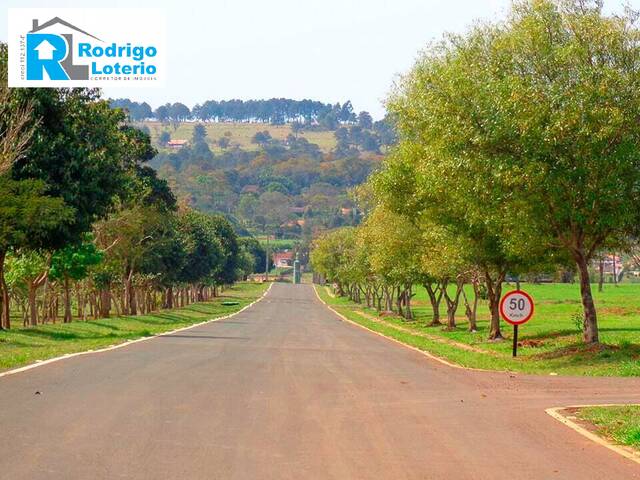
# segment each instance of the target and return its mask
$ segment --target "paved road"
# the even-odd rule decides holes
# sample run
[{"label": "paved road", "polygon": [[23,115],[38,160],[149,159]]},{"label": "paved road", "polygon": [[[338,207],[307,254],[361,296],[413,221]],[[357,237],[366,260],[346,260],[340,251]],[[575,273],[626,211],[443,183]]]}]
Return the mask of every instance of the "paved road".
[{"label": "paved road", "polygon": [[546,377],[473,372],[449,368],[413,351],[339,320],[317,300],[311,287],[276,284],[264,300],[235,317],[113,351],[65,360],[0,379],[0,479],[9,479],[305,479],[512,479],[640,479],[640,466],[580,436],[544,413],[544,408],[577,403],[640,401],[640,379],[597,379]]}]

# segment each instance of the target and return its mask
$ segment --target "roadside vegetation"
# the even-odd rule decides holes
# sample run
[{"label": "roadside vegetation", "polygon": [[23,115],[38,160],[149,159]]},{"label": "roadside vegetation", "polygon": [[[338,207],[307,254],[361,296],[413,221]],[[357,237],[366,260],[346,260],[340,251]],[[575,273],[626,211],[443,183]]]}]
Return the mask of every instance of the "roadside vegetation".
[{"label": "roadside vegetation", "polygon": [[[260,297],[268,287],[268,283],[236,283],[214,299],[168,310],[159,310],[148,314],[133,316],[117,316],[107,319],[103,319],[41,325],[32,328],[20,327],[6,331],[0,331],[0,370],[13,368],[65,354],[98,349],[143,337],[150,336],[228,315],[236,312]],[[235,304],[223,305],[223,302],[230,302]]]},{"label": "roadside vegetation", "polygon": [[[515,1],[505,21],[478,24],[462,35],[450,35],[426,49],[410,72],[398,82],[386,105],[397,124],[399,142],[376,173],[355,194],[364,218],[360,225],[335,230],[316,239],[310,259],[315,273],[335,286],[336,294],[381,313],[394,312],[408,321],[415,321],[416,288],[426,290],[431,311],[428,325],[454,333],[463,328],[499,345],[487,349],[500,352],[505,334],[498,307],[508,279],[534,281],[541,278],[577,284],[580,304],[560,319],[542,303],[533,320],[550,332],[567,330],[563,325],[575,322],[584,347],[573,349],[576,340],[558,344],[569,364],[592,349],[596,357],[626,358],[630,365],[617,374],[637,374],[638,336],[613,338],[600,327],[635,330],[634,313],[628,322],[609,323],[615,308],[635,308],[626,304],[603,305],[594,300],[594,273],[604,257],[623,251],[636,271],[640,218],[640,127],[636,120],[640,112],[640,32],[633,11],[612,18],[603,12],[602,2],[565,0]],[[540,357],[538,370],[562,368],[557,359]],[[558,303],[575,299],[575,291],[568,297],[559,286]],[[553,350],[549,334],[541,339]],[[478,307],[486,302],[488,317]]]},{"label": "roadside vegetation", "polygon": [[[490,328],[490,313],[487,300],[480,300],[477,314],[476,331],[470,332],[468,319],[464,315],[456,317],[456,327],[452,329],[442,325],[432,325],[433,315],[427,293],[423,287],[415,287],[413,320],[409,321],[392,312],[381,315],[375,309],[333,294],[330,287],[315,286],[324,302],[349,319],[370,329],[465,367],[542,374],[598,376],[640,376],[640,284],[607,285],[604,291],[595,295],[596,304],[601,311],[601,345],[585,345],[582,340],[579,286],[575,284],[545,284],[541,285],[523,284],[524,288],[536,298],[536,311],[534,319],[520,327],[518,357],[513,359],[511,341],[498,342],[487,339]],[[505,338],[511,340],[511,329],[504,329]],[[467,294],[471,294],[471,287],[466,286]],[[513,285],[508,285],[505,290],[513,289]],[[455,287],[450,287],[452,295]]]},{"label": "roadside vegetation", "polygon": [[576,415],[583,420],[589,422],[595,426],[599,434],[621,445],[632,447],[640,451],[640,406],[634,405],[627,406],[612,406],[579,408]]},{"label": "roadside vegetation", "polygon": [[145,315],[164,309],[210,300],[218,295],[220,289],[246,277],[265,262],[265,253],[258,240],[240,237],[225,216],[198,212],[185,202],[179,203],[169,185],[147,164],[157,153],[146,133],[131,126],[124,111],[110,106],[95,89],[27,89],[7,87],[7,46],[0,43],[0,329],[8,330],[17,325],[34,327],[77,319],[106,319],[112,316]]}]

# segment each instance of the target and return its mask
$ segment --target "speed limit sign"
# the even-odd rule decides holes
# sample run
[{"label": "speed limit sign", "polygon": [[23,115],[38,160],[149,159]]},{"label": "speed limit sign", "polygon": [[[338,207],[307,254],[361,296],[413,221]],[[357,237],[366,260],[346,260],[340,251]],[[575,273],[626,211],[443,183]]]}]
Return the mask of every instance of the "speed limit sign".
[{"label": "speed limit sign", "polygon": [[533,315],[534,311],[534,302],[530,295],[521,290],[516,290],[508,293],[502,298],[499,307],[502,318],[513,326],[513,348],[512,353],[513,357],[517,357],[518,335],[518,326],[523,324],[529,321]]},{"label": "speed limit sign", "polygon": [[531,296],[525,292],[520,290],[508,292],[502,299],[500,305],[500,313],[504,320],[512,325],[520,325],[525,323],[530,320],[534,312],[534,305]]}]

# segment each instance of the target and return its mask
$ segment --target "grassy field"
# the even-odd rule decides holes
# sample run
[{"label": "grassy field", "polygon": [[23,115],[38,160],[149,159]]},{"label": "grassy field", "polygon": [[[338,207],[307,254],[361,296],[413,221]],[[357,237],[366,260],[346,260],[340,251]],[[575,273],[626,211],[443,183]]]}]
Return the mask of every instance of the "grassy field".
[{"label": "grassy field", "polygon": [[[246,150],[256,150],[260,147],[250,141],[257,132],[267,130],[273,138],[284,140],[291,132],[290,125],[277,125],[246,123],[220,122],[222,123],[208,123],[204,124],[207,131],[207,141],[212,151],[221,152],[216,142],[223,136],[227,135],[232,145],[237,145]],[[163,130],[169,131],[172,140],[191,140],[192,132],[196,122],[180,123],[176,129],[171,125],[163,125],[159,122],[144,122],[149,128],[152,140],[154,144]],[[330,131],[324,132],[304,132],[298,133],[312,143],[317,144],[325,153],[334,148],[336,143],[334,133]]]},{"label": "grassy field", "polygon": [[[500,342],[487,341],[489,313],[486,302],[481,302],[478,314],[478,333],[468,333],[463,305],[458,309],[458,328],[454,331],[447,331],[441,327],[427,327],[432,317],[431,308],[424,290],[418,287],[414,301],[416,321],[408,322],[396,317],[378,317],[375,311],[341,298],[332,297],[326,288],[318,288],[321,297],[350,319],[389,336],[462,365],[481,369],[506,370],[542,374],[554,373],[572,375],[611,376],[640,376],[640,284],[606,285],[603,293],[594,290],[595,300],[598,309],[602,346],[586,347],[581,343],[580,321],[582,309],[577,284],[545,284],[539,285],[523,284],[522,288],[531,294],[536,304],[535,315],[530,322],[520,327],[519,334],[520,345],[518,359],[511,358],[512,327],[503,323],[503,333],[507,339]],[[441,316],[446,310],[441,306]]]},{"label": "grassy field", "polygon": [[[161,311],[148,315],[119,317],[89,321],[77,321],[66,324],[53,324],[43,325],[33,328],[16,328],[9,331],[0,331],[0,371],[69,353],[97,349],[115,344],[180,328],[233,313],[260,297],[268,285],[255,283],[241,283],[223,292],[222,296],[210,302],[193,304],[183,308]],[[220,303],[231,299],[237,301],[239,305],[225,306]]]},{"label": "grassy field", "polygon": [[579,409],[577,413],[579,417],[595,425],[599,434],[610,439],[619,444],[629,446],[640,450],[640,406],[615,406],[613,407],[591,407]]},{"label": "grassy field", "polygon": [[[278,239],[270,238],[268,243],[270,251],[276,250],[277,251],[287,250],[291,250],[301,241],[298,239]],[[264,235],[255,236],[261,244],[266,247],[267,243],[266,238]]]}]

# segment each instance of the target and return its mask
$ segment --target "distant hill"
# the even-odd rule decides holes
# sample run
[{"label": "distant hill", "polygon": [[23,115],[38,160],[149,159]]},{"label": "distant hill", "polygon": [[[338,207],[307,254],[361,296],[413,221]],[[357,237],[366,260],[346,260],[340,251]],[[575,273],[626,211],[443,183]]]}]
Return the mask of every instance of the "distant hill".
[{"label": "distant hill", "polygon": [[330,104],[309,100],[296,101],[291,99],[207,101],[190,109],[181,103],[166,104],[154,110],[147,104],[124,99],[110,100],[112,107],[126,109],[132,124],[149,134],[158,153],[150,163],[169,183],[181,202],[202,211],[221,213],[231,220],[240,233],[258,235],[275,235],[279,238],[307,240],[319,231],[359,223],[360,216],[349,193],[352,188],[363,182],[379,166],[384,154],[396,140],[395,129],[392,120],[388,118],[374,122],[368,112],[355,113],[350,102]]},{"label": "distant hill", "polygon": [[267,232],[280,238],[309,239],[321,230],[359,223],[360,217],[348,192],[351,188],[363,182],[380,163],[383,156],[380,152],[365,151],[359,142],[364,132],[356,126],[342,127],[336,131],[293,131],[290,125],[272,125],[236,123],[216,123],[198,124],[191,122],[168,125],[155,122],[144,122],[136,125],[149,132],[159,152],[150,163],[169,184],[181,201],[201,211],[222,213],[232,221],[240,233],[263,234]]},{"label": "distant hill", "polygon": [[[258,123],[219,122],[213,123],[203,123],[207,133],[205,141],[214,152],[220,153],[224,150],[218,145],[218,141],[225,136],[230,142],[230,147],[236,146],[245,150],[254,151],[259,150],[260,146],[250,141],[256,133],[268,130],[272,137],[284,141],[288,135],[293,133],[291,124],[274,125]],[[176,140],[191,140],[196,122],[181,122],[173,125],[169,124],[163,124],[157,121],[143,121],[137,125],[146,125],[153,141],[157,144],[160,134],[164,131],[169,132],[171,139]],[[323,152],[329,153],[336,145],[336,139],[333,131],[302,131],[297,134],[307,139],[310,143],[317,144]],[[160,150],[169,149],[165,146],[156,145]]]}]

